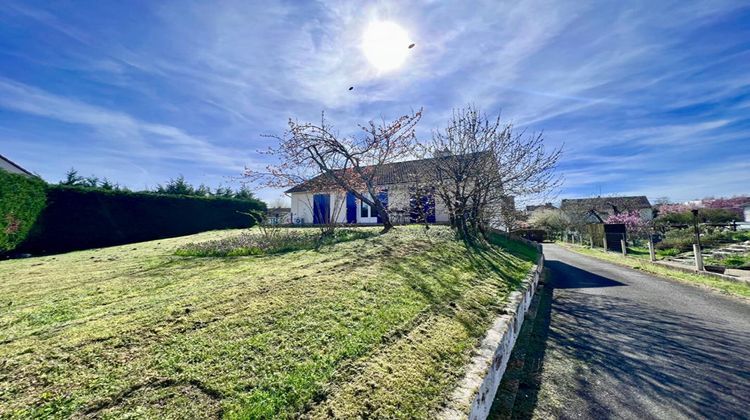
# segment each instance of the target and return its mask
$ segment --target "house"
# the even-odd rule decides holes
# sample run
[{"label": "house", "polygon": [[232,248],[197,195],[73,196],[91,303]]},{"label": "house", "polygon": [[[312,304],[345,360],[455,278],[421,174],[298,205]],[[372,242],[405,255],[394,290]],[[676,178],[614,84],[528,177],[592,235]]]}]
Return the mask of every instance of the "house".
[{"label": "house", "polygon": [[557,208],[551,203],[550,202],[546,203],[537,205],[527,205],[525,209],[526,213],[530,215],[531,214],[537,211],[548,210],[556,210]]},{"label": "house", "polygon": [[0,169],[4,170],[11,173],[19,174],[29,176],[34,176],[33,174],[0,154]]},{"label": "house", "polygon": [[561,210],[575,219],[582,219],[586,222],[591,223],[603,223],[608,217],[616,214],[632,212],[634,211],[638,212],[643,220],[649,220],[653,219],[653,214],[652,207],[646,196],[626,196],[614,197],[601,197],[577,199],[563,199],[561,203]]},{"label": "house", "polygon": [[[434,158],[385,164],[375,169],[374,182],[379,192],[377,198],[385,205],[394,224],[409,223],[425,220],[429,223],[447,223],[450,219],[445,205],[434,192],[425,192],[424,185],[429,185],[429,179],[434,170],[432,159],[463,158],[459,156],[442,155]],[[374,224],[381,223],[374,209],[355,197],[351,192],[338,192],[329,176],[322,174],[286,191],[291,197],[291,221],[296,224],[323,224],[332,221],[351,224]],[[420,185],[421,196],[417,197],[417,185]],[[465,158],[476,156],[472,154]],[[329,190],[325,185],[331,185]]]},{"label": "house", "polygon": [[272,208],[268,208],[266,212],[267,221],[271,224],[290,224],[292,220],[291,217],[291,208],[285,207],[276,207]]}]

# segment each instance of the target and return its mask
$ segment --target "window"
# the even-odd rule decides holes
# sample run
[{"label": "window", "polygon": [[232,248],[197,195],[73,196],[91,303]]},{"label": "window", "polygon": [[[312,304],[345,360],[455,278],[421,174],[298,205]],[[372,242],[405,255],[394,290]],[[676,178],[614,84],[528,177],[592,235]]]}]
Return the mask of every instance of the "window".
[{"label": "window", "polygon": [[364,202],[362,200],[361,204],[360,217],[363,218],[369,218],[370,216],[370,206]]}]

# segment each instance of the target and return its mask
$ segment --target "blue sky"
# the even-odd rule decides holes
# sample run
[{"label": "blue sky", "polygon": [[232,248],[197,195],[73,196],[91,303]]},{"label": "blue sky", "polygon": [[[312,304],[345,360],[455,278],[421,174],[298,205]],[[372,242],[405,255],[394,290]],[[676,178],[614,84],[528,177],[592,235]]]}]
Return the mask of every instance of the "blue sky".
[{"label": "blue sky", "polygon": [[[281,134],[289,117],[315,121],[323,109],[343,134],[369,119],[391,118],[424,106],[418,136],[428,137],[432,128],[443,124],[452,108],[472,103],[531,132],[543,131],[549,145],[566,145],[561,169],[566,181],[557,198],[610,194],[643,194],[677,200],[750,193],[750,7],[745,2],[702,1],[613,2],[435,2],[332,2],[80,1],[58,2],[4,1],[0,11],[0,153],[51,181],[58,181],[72,165],[84,174],[96,174],[136,189],[151,187],[181,173],[192,183],[231,184],[245,167],[263,167],[265,157],[256,153],[273,142],[261,134]],[[404,27],[416,44],[403,67],[381,74],[366,61],[360,46],[364,29],[374,20],[391,20]],[[278,191],[260,191],[261,198],[274,199]]]}]

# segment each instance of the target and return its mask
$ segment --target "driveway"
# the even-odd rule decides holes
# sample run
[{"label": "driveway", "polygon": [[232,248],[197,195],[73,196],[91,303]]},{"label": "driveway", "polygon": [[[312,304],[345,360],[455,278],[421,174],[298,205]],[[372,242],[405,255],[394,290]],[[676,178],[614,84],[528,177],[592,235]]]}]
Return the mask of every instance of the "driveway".
[{"label": "driveway", "polygon": [[696,418],[726,419],[750,417],[750,303],[703,289],[670,281],[578,254],[555,245],[544,244],[544,250],[553,288],[548,336],[542,359],[541,375],[534,417],[659,419]]}]

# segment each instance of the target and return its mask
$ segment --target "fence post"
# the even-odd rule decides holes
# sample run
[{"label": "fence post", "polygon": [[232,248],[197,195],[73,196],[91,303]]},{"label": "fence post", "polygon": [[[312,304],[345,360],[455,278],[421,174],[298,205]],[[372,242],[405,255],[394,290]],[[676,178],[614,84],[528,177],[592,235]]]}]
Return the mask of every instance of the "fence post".
[{"label": "fence post", "polygon": [[654,262],[656,260],[655,255],[655,251],[654,247],[653,238],[649,238],[648,244],[650,259],[650,261]]},{"label": "fence post", "polygon": [[595,248],[594,247],[594,244],[593,237],[590,236],[589,239],[589,244],[591,249]]},{"label": "fence post", "polygon": [[700,246],[697,244],[693,244],[693,248],[695,261],[696,269],[699,271],[703,271],[704,269],[703,261]]},{"label": "fence post", "polygon": [[626,241],[623,239],[621,239],[621,244],[622,252],[623,256],[627,256],[627,254]]},{"label": "fence post", "polygon": [[608,246],[607,242],[606,233],[603,237],[603,247],[605,252],[608,251]]}]

